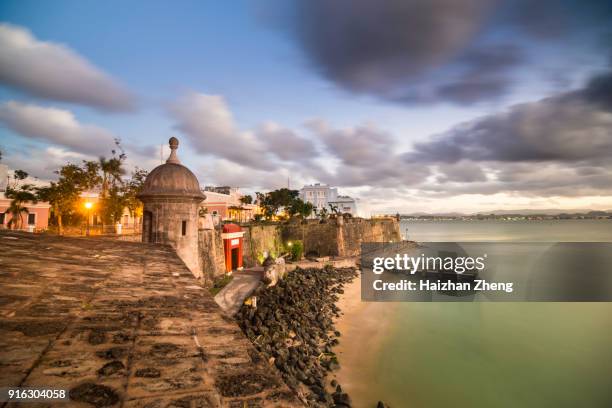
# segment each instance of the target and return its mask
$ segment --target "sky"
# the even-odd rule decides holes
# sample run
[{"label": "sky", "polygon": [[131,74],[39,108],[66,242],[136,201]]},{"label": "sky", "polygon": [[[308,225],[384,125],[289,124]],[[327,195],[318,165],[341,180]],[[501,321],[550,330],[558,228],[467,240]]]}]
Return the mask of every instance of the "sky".
[{"label": "sky", "polygon": [[168,154],[167,140],[172,136],[180,138],[179,159],[195,173],[202,185],[233,185],[248,193],[320,182],[338,187],[340,193],[357,197],[361,215],[392,212],[411,213],[478,212],[507,209],[612,209],[612,3],[608,1],[381,0],[237,1],[53,1],[5,0],[0,3],[0,147],[3,163],[46,181],[62,164],[110,155],[117,137],[127,155],[127,167],[151,170]]}]

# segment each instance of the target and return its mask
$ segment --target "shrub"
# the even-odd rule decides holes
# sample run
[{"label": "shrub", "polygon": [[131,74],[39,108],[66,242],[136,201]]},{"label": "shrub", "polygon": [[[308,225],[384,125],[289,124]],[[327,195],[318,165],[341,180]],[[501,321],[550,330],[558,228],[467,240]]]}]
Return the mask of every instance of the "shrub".
[{"label": "shrub", "polygon": [[289,247],[289,251],[291,255],[291,259],[294,261],[298,261],[301,260],[303,253],[304,249],[303,244],[301,241],[293,241],[292,245]]}]

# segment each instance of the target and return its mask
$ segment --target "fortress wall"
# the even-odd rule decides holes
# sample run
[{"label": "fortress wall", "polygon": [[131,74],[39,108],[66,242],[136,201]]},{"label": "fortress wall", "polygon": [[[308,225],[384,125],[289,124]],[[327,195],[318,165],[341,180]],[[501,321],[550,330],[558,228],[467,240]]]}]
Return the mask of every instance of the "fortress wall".
[{"label": "fortress wall", "polygon": [[244,231],[243,252],[243,262],[245,267],[252,267],[262,263],[264,258],[264,253],[271,254],[274,258],[282,252],[283,242],[281,234],[281,225],[259,225],[255,224],[242,227]]},{"label": "fortress wall", "polygon": [[198,234],[198,239],[200,262],[202,266],[202,272],[205,283],[211,283],[214,278],[225,274],[225,265],[223,243],[221,236],[221,231],[218,229],[199,229]]}]

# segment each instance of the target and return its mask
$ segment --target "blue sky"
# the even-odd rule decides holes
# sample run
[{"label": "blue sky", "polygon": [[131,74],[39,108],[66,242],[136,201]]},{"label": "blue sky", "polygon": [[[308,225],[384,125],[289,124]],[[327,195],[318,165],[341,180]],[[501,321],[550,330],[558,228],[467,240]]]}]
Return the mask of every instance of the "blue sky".
[{"label": "blue sky", "polygon": [[[130,164],[150,169],[159,163],[159,146],[174,134],[182,141],[179,155],[204,184],[234,184],[248,191],[282,187],[290,176],[294,185],[319,181],[336,185],[343,191],[359,196],[365,211],[475,211],[508,207],[612,208],[610,171],[600,151],[610,152],[609,110],[580,99],[564,100],[587,87],[591,78],[608,73],[610,10],[604,2],[582,7],[579,2],[542,2],[544,10],[535,10],[526,2],[454,1],[368,2],[299,2],[168,2],[8,1],[0,5],[7,53],[0,60],[0,136],[4,162],[12,168],[22,168],[39,177],[48,179],[59,164],[110,153],[103,144],[119,136],[127,152]],[[551,154],[543,154],[541,140],[558,133],[558,143],[569,143],[562,129],[573,128],[571,142],[598,147],[594,151],[572,156],[553,148]],[[537,117],[571,118],[571,125],[558,129],[540,129]],[[474,149],[457,149],[454,143],[487,145],[487,152],[474,155]],[[521,154],[512,155],[496,152],[490,138]],[[502,119],[513,111],[522,125],[511,129]],[[544,180],[534,180],[532,168],[547,174]],[[17,39],[29,32],[26,52]],[[536,103],[528,112],[516,107],[523,103]],[[444,154],[452,146],[459,154]]]}]

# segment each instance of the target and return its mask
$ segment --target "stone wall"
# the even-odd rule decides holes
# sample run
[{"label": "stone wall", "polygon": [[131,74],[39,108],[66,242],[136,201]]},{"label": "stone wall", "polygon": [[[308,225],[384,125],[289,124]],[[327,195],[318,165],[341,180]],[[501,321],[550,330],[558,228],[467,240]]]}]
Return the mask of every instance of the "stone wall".
[{"label": "stone wall", "polygon": [[206,284],[211,283],[214,278],[225,274],[225,265],[223,243],[221,236],[221,230],[217,228],[218,229],[199,229],[198,234],[198,241],[200,257],[200,262],[202,266],[202,275]]},{"label": "stone wall", "polygon": [[293,223],[283,226],[282,235],[284,242],[298,240],[302,241],[304,245],[304,255],[325,256],[339,256],[337,234],[338,236],[338,230],[335,220],[330,220],[326,223],[322,224],[317,220],[308,220],[305,224],[301,223]]},{"label": "stone wall", "polygon": [[401,240],[399,223],[395,218],[371,219],[354,218],[354,219],[341,220],[343,225],[339,228],[338,249],[340,256],[356,256],[360,255],[361,247],[361,242],[397,242]]},{"label": "stone wall", "polygon": [[332,219],[322,224],[315,220],[309,220],[306,224],[296,223],[283,226],[282,234],[283,242],[294,240],[301,240],[304,244],[304,251],[305,255],[328,256],[359,256],[361,242],[384,242],[401,240],[399,223],[395,218],[373,219],[350,218],[348,219]]},{"label": "stone wall", "polygon": [[[261,264],[265,252],[276,258],[285,251],[285,244],[290,241],[302,241],[304,245],[304,255],[309,256],[359,256],[361,242],[396,242],[400,240],[399,224],[396,219],[389,218],[383,219],[332,219],[322,224],[317,220],[308,220],[304,223],[296,222],[288,224],[256,224],[241,226],[244,232],[243,243],[243,263],[245,268],[253,267]],[[206,229],[200,228],[198,232],[198,241],[203,277],[206,282],[211,282],[215,277],[222,276],[225,272],[225,263],[221,231],[218,227],[214,229]]]},{"label": "stone wall", "polygon": [[283,249],[283,241],[281,231],[281,225],[254,224],[242,227],[244,232],[243,251],[243,262],[245,267],[251,267],[260,264],[264,258],[264,253],[267,253],[275,257],[282,253]]}]

